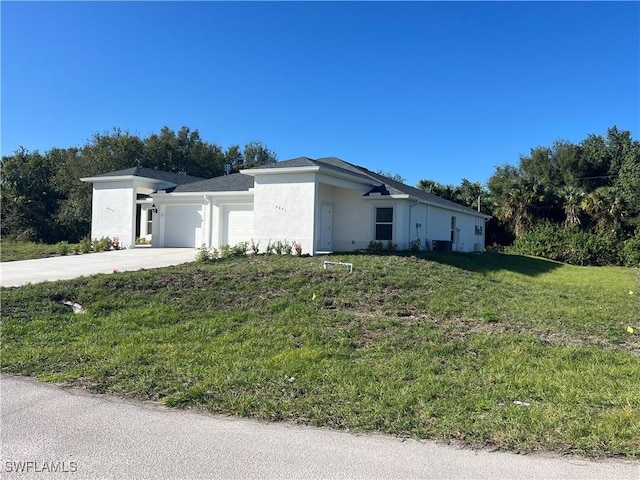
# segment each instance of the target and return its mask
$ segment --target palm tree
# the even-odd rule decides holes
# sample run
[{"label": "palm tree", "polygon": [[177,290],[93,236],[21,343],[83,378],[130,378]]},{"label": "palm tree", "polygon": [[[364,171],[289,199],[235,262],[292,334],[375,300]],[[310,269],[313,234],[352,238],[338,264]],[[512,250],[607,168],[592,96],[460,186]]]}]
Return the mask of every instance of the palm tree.
[{"label": "palm tree", "polygon": [[581,202],[580,206],[591,218],[591,225],[594,225],[596,230],[601,231],[612,231],[617,232],[621,226],[626,213],[625,203],[623,199],[615,188],[609,187],[600,187],[584,196]]},{"label": "palm tree", "polygon": [[582,210],[581,203],[585,195],[581,189],[569,186],[566,186],[561,189],[559,193],[563,203],[563,210],[565,214],[565,226],[570,227],[574,227],[581,224],[580,214]]}]

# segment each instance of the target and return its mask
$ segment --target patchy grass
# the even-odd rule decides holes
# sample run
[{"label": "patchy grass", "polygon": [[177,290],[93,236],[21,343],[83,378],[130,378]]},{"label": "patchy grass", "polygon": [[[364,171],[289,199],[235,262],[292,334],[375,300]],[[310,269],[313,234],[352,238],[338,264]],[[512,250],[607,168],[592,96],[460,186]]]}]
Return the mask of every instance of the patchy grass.
[{"label": "patchy grass", "polygon": [[[338,267],[322,270],[322,259],[264,256],[84,278],[2,290],[2,371],[139,398],[161,400],[169,406],[201,408],[214,412],[415,437],[463,441],[470,445],[521,451],[546,450],[595,456],[640,457],[640,336],[626,332],[629,325],[640,331],[640,307],[635,270],[612,267],[575,267],[528,257],[500,255],[427,254],[418,256],[336,255],[331,259],[355,263],[352,275]],[[88,314],[74,315],[60,301],[73,300],[87,308]]]}]

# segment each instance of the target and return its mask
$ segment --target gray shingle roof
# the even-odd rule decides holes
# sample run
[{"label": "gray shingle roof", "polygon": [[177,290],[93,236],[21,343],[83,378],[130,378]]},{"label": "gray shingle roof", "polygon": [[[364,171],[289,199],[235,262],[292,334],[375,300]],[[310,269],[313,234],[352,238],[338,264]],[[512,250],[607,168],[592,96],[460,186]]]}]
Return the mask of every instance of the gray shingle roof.
[{"label": "gray shingle roof", "polygon": [[223,192],[240,191],[247,191],[254,186],[254,179],[252,176],[239,173],[232,174],[216,177],[206,180],[200,181],[178,186],[172,192],[215,192],[219,191]]},{"label": "gray shingle roof", "polygon": [[[336,157],[326,157],[315,159],[304,157],[299,157],[290,160],[263,165],[255,168],[264,169],[293,168],[315,166],[360,177],[370,181],[374,192],[379,185],[384,185],[386,189],[377,189],[384,195],[408,195],[432,203],[459,210],[465,210],[471,213],[477,214],[476,210],[438,196],[404,184],[356,165],[344,161]],[[254,186],[254,178],[250,175],[238,173],[206,179],[146,168],[136,167],[98,175],[95,177],[122,176],[130,175],[156,179],[178,185],[171,191],[176,192],[220,192],[247,191]]]},{"label": "gray shingle roof", "polygon": [[361,177],[372,181],[372,186],[385,185],[388,193],[381,193],[389,195],[408,195],[428,202],[434,204],[438,204],[450,208],[467,211],[470,213],[479,214],[476,210],[408,185],[401,183],[382,175],[372,172],[367,169],[344,161],[336,157],[325,157],[313,160],[307,157],[301,157],[294,159],[257,167],[261,169],[266,168],[285,168],[309,166],[319,166]]},{"label": "gray shingle roof", "polygon": [[135,176],[154,179],[172,183],[177,185],[181,185],[204,180],[200,177],[189,176],[171,172],[141,167],[134,167],[130,168],[102,174],[94,176],[96,177],[125,176]]}]

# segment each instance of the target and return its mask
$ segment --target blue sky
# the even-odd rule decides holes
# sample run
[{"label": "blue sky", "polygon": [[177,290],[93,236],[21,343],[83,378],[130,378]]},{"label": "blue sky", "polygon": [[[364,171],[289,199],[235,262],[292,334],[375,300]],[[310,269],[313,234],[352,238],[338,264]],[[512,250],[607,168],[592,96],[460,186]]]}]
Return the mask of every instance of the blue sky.
[{"label": "blue sky", "polygon": [[144,137],[166,125],[177,131],[184,124],[222,147],[259,139],[277,153],[280,161],[299,156],[336,156],[359,165],[400,174],[411,185],[424,178],[457,185],[462,177],[485,183],[498,164],[516,163],[535,146],[549,146],[557,139],[579,142],[590,133],[603,134],[614,124],[640,139],[640,3],[636,2],[469,2],[233,2],[36,2],[30,3],[1,1],[1,152],[7,156],[21,146],[31,150],[81,146],[96,133],[118,127]]}]

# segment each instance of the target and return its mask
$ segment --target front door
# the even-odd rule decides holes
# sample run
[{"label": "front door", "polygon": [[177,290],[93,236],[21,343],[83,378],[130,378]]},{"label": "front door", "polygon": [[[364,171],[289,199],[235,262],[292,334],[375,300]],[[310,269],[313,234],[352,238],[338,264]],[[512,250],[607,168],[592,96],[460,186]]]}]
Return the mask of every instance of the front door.
[{"label": "front door", "polygon": [[320,240],[319,251],[332,251],[332,213],[333,209],[332,205],[328,204],[322,204],[321,209],[321,219]]}]

